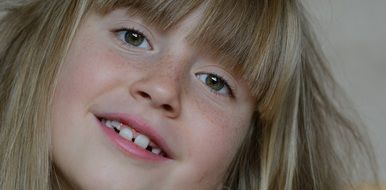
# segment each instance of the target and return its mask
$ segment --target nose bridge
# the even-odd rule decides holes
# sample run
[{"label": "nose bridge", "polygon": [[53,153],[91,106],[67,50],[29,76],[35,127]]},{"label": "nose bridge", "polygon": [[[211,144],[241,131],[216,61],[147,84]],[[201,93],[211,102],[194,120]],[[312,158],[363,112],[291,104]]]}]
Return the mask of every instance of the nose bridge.
[{"label": "nose bridge", "polygon": [[169,54],[162,58],[157,66],[153,67],[153,74],[156,75],[162,79],[169,79],[173,81],[176,81],[181,80],[185,70],[186,70],[186,62],[189,61],[185,58],[183,58],[173,55]]},{"label": "nose bridge", "polygon": [[136,99],[140,101],[149,103],[152,107],[162,111],[170,117],[174,117],[178,115],[180,111],[181,107],[181,94],[182,86],[184,82],[184,77],[187,70],[188,64],[186,64],[187,59],[177,55],[168,54],[164,56],[157,62],[150,66],[146,71],[142,72],[142,79],[134,83],[131,88],[131,93]]},{"label": "nose bridge", "polygon": [[157,66],[153,68],[151,73],[148,74],[147,81],[149,86],[148,88],[153,90],[154,92],[153,96],[154,100],[154,101],[158,99],[159,99],[160,103],[168,103],[176,101],[179,97],[181,87],[179,82],[181,81],[181,73],[175,68],[169,65],[167,66]]}]

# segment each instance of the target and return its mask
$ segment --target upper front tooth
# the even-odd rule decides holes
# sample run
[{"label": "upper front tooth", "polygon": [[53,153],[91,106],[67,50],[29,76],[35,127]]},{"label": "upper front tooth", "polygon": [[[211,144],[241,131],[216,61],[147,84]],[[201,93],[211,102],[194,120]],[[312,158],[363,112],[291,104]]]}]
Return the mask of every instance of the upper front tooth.
[{"label": "upper front tooth", "polygon": [[115,128],[119,130],[120,130],[121,126],[121,123],[117,121],[111,121],[111,125]]},{"label": "upper front tooth", "polygon": [[139,134],[135,139],[134,143],[141,147],[145,149],[148,145],[149,145],[150,141],[148,137],[141,134]]},{"label": "upper front tooth", "polygon": [[112,124],[110,120],[106,120],[106,123],[105,123],[107,127],[112,128],[113,128]]},{"label": "upper front tooth", "polygon": [[133,133],[131,129],[127,128],[122,128],[124,129],[120,130],[119,135],[125,138],[126,139],[131,141],[133,137]]}]

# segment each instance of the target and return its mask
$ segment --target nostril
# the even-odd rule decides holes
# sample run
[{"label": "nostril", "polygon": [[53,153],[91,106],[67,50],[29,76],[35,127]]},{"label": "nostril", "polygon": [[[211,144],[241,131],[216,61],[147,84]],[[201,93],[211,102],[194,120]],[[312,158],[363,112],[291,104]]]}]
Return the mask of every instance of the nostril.
[{"label": "nostril", "polygon": [[168,105],[169,104],[165,104],[161,106],[163,107],[163,109],[167,111],[173,111],[173,110],[172,106]]},{"label": "nostril", "polygon": [[147,99],[151,98],[151,96],[145,92],[141,91],[140,90],[139,95],[142,96],[142,97]]}]

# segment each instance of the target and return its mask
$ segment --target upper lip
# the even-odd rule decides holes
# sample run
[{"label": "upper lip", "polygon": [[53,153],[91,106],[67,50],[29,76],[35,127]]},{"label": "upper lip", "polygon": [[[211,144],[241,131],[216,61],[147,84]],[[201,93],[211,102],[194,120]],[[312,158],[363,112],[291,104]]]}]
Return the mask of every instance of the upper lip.
[{"label": "upper lip", "polygon": [[149,137],[151,141],[157,145],[166,154],[167,158],[172,159],[173,157],[172,151],[171,151],[164,138],[153,128],[149,125],[142,119],[139,117],[132,115],[124,113],[104,113],[106,114],[95,115],[99,118],[118,121],[125,125],[126,125],[138,132]]}]

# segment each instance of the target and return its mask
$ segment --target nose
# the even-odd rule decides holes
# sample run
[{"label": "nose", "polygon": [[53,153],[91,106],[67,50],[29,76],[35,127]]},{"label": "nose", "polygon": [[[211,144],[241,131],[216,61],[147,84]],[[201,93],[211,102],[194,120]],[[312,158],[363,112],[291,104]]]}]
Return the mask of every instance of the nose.
[{"label": "nose", "polygon": [[166,116],[170,118],[176,118],[180,113],[181,108],[180,95],[180,85],[178,79],[172,73],[168,72],[164,73],[158,70],[158,71],[147,73],[145,77],[133,83],[130,88],[130,93],[137,101],[141,101],[162,112]]}]

